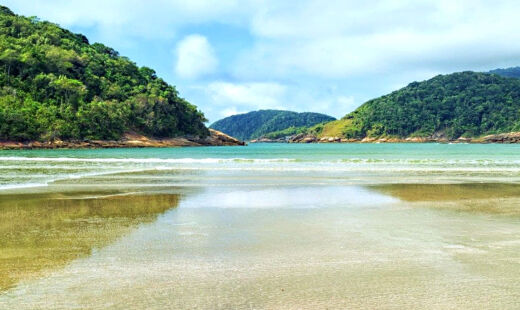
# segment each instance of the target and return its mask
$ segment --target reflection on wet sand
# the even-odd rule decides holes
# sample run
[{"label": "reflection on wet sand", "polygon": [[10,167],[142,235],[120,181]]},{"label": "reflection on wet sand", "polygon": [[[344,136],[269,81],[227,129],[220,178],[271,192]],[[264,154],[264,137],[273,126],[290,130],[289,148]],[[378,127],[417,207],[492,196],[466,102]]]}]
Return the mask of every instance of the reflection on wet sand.
[{"label": "reflection on wet sand", "polygon": [[[65,267],[31,281],[23,281],[0,296],[0,309],[107,309],[344,309],[515,309],[520,299],[517,282],[520,275],[520,249],[518,220],[512,217],[464,212],[452,213],[430,208],[408,208],[409,203],[368,191],[361,187],[314,187],[227,188],[223,187],[208,188],[196,194],[183,196],[178,208],[170,209],[151,221],[126,234],[107,245],[68,263]],[[151,197],[141,198],[151,206],[163,203]],[[40,228],[47,234],[53,234],[51,226]],[[155,212],[149,209],[143,212],[145,218]],[[105,225],[107,231],[117,231],[111,225]],[[100,232],[106,241],[110,233]],[[117,197],[113,199],[128,199],[120,207],[133,199]],[[104,217],[118,218],[118,210],[114,215]],[[90,217],[99,221],[99,215]]]},{"label": "reflection on wet sand", "polygon": [[458,211],[499,214],[516,215],[520,215],[520,184],[490,183],[469,183],[465,184],[390,184],[371,186],[369,188],[381,193],[395,197],[403,201],[411,203],[415,206],[423,206],[431,208],[440,208]]},{"label": "reflection on wet sand", "polygon": [[37,277],[56,269],[75,259],[89,255],[94,250],[107,245],[130,231],[140,223],[151,222],[160,214],[178,205],[178,195],[168,194],[141,194],[129,195],[111,192],[82,192],[68,193],[13,194],[0,196],[0,292],[13,286],[20,281]]}]

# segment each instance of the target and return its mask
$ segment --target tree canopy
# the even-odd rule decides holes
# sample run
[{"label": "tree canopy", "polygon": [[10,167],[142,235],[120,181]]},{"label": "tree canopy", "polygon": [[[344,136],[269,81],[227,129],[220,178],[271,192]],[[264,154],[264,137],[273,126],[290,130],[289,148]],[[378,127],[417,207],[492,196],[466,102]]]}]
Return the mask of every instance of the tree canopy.
[{"label": "tree canopy", "polygon": [[133,131],[156,137],[170,137],[182,135],[193,135],[206,136],[209,132],[204,125],[205,117],[196,107],[180,97],[176,89],[157,76],[154,70],[146,67],[140,67],[111,48],[99,43],[90,44],[86,37],[61,28],[53,23],[16,15],[6,7],[0,6],[0,140],[15,140],[86,139],[117,139],[126,131]]},{"label": "tree canopy", "polygon": [[345,116],[342,120],[341,135],[347,138],[382,137],[403,137],[416,136],[421,137],[440,136],[452,139],[460,137],[475,137],[487,134],[492,134],[516,131],[520,131],[520,80],[516,79],[503,77],[493,74],[470,72],[462,72],[446,75],[440,75],[423,82],[414,82],[403,88],[388,95],[368,101],[353,112]]}]

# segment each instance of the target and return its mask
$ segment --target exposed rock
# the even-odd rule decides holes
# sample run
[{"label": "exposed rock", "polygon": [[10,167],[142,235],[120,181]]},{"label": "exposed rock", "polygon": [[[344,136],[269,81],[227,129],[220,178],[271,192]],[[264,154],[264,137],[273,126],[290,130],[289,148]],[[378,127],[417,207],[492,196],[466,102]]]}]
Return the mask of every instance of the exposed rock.
[{"label": "exposed rock", "polygon": [[432,134],[430,138],[433,140],[448,140],[448,139],[444,130],[440,130]]},{"label": "exposed rock", "polygon": [[405,142],[420,143],[433,142],[438,141],[434,138],[426,137],[409,137],[404,140]]},{"label": "exposed rock", "polygon": [[302,141],[304,143],[312,143],[317,141],[317,138],[315,136],[309,135],[305,137]]},{"label": "exposed rock", "polygon": [[298,134],[289,138],[287,142],[292,143],[312,143],[319,142],[318,138],[316,136],[308,134],[304,134],[302,133],[303,134]]},{"label": "exposed rock", "polygon": [[209,129],[210,133],[210,135],[209,136],[202,139],[195,139],[191,140],[201,145],[222,146],[233,146],[238,145],[242,146],[246,143],[235,138],[221,132],[213,129]]},{"label": "exposed rock", "polygon": [[195,136],[178,137],[174,138],[158,139],[151,138],[132,132],[126,133],[119,141],[101,140],[73,141],[63,141],[59,140],[43,142],[33,141],[24,143],[20,142],[12,142],[10,141],[0,142],[0,149],[40,149],[69,148],[106,148],[159,147],[194,146],[232,146],[245,145],[245,143],[216,130],[210,129],[210,135],[203,138]]},{"label": "exposed rock", "polygon": [[364,143],[369,143],[374,142],[378,139],[371,137],[366,137],[362,139],[361,142]]},{"label": "exposed rock", "polygon": [[343,142],[347,142],[346,140],[339,137],[323,137],[319,138],[315,137],[316,141],[320,143],[326,143]]},{"label": "exposed rock", "polygon": [[289,139],[289,143],[298,143],[302,142],[302,141],[305,137],[306,135],[303,133],[299,134],[293,136]]},{"label": "exposed rock", "polygon": [[493,135],[489,135],[479,139],[475,140],[475,142],[488,143],[520,143],[520,132],[513,132],[509,133],[499,134]]},{"label": "exposed rock", "polygon": [[456,141],[456,142],[461,143],[468,143],[472,142],[472,139],[471,138],[459,137]]},{"label": "exposed rock", "polygon": [[293,143],[360,143],[358,142],[367,143],[520,143],[520,132],[516,132],[493,135],[489,135],[481,138],[469,138],[463,137],[453,140],[448,139],[443,132],[438,132],[428,137],[409,137],[405,138],[389,137],[374,138],[372,137],[366,137],[362,139],[350,139],[338,137],[317,137],[312,135],[300,134],[292,137],[288,142]]},{"label": "exposed rock", "polygon": [[250,143],[286,143],[290,137],[284,137],[276,139],[271,139],[263,137],[256,139],[250,141]]}]

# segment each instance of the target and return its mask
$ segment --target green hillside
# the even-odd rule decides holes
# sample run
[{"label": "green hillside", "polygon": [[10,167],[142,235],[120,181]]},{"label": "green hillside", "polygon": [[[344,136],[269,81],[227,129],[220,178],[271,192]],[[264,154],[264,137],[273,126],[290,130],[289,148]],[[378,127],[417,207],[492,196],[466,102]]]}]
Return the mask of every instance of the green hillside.
[{"label": "green hillside", "polygon": [[443,137],[451,139],[461,137],[476,137],[484,135],[516,131],[520,131],[520,79],[507,78],[492,74],[469,72],[464,72],[445,75],[440,75],[423,82],[414,82],[403,88],[388,95],[368,101],[353,112],[347,115],[343,119],[320,126],[320,136],[336,136],[348,138],[381,137]]},{"label": "green hillside", "polygon": [[98,43],[90,44],[86,37],[80,34],[75,34],[52,23],[15,15],[8,8],[0,6],[0,140],[51,140],[57,138],[65,140],[82,139],[117,139],[126,131],[134,131],[156,137],[170,137],[189,134],[206,136],[208,131],[204,124],[204,116],[195,106],[180,98],[174,86],[169,85],[150,68],[140,67],[111,48]]},{"label": "green hillside", "polygon": [[260,110],[228,117],[213,123],[210,128],[215,129],[242,140],[251,140],[266,135],[270,133],[284,130],[293,127],[307,127],[315,125],[319,123],[335,120],[334,118],[323,114],[306,112],[302,113],[278,110]]}]

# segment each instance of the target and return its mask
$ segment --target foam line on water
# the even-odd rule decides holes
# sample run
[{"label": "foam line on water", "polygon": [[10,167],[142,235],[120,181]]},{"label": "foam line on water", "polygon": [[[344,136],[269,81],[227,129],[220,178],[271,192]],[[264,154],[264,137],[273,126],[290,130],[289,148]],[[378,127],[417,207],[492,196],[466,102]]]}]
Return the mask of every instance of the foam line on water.
[{"label": "foam line on water", "polygon": [[160,163],[185,164],[189,163],[202,164],[229,163],[237,162],[238,163],[288,163],[286,162],[298,163],[333,164],[371,164],[375,165],[380,164],[429,165],[435,164],[442,165],[458,165],[462,164],[469,165],[504,165],[511,166],[520,165],[520,160],[467,159],[438,159],[432,158],[416,159],[410,158],[406,159],[389,159],[367,158],[351,158],[324,160],[318,160],[295,158],[188,158],[91,158],[67,157],[22,157],[11,156],[7,157],[0,157],[0,162],[4,162],[4,165],[9,162],[51,162],[56,163],[67,162],[90,163]]},{"label": "foam line on water", "polygon": [[0,191],[4,190],[19,189],[27,188],[44,187],[54,182],[79,179],[88,177],[92,177],[108,175],[122,173],[128,173],[145,171],[150,169],[134,169],[118,170],[98,172],[82,173],[57,176],[50,176],[49,179],[43,181],[39,183],[27,182],[29,183],[22,183],[6,184],[0,185]]},{"label": "foam line on water", "polygon": [[260,163],[283,162],[288,162],[295,161],[294,159],[286,158],[260,159],[236,158],[203,158],[199,159],[193,158],[176,158],[172,159],[150,158],[85,158],[63,157],[0,157],[0,162],[4,161],[43,162],[73,162],[106,163],[203,163],[215,163],[238,162],[256,162]]},{"label": "foam line on water", "polygon": [[48,185],[47,181],[46,183],[32,183],[12,184],[6,184],[0,185],[0,190],[4,190],[21,189],[28,188],[43,187],[48,186]]}]

